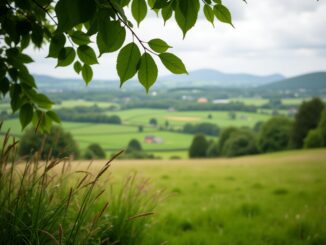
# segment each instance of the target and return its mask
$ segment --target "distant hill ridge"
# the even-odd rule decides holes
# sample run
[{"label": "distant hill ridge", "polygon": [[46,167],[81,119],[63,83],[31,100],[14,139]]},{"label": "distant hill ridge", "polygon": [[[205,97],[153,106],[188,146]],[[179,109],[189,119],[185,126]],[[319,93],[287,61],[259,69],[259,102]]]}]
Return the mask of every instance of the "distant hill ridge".
[{"label": "distant hill ridge", "polygon": [[310,73],[297,76],[289,78],[279,81],[275,82],[265,85],[259,87],[259,89],[283,90],[297,90],[301,89],[312,90],[325,90],[326,88],[326,72],[313,72],[315,73]]},{"label": "distant hill ridge", "polygon": [[[208,86],[231,87],[255,87],[284,79],[285,77],[279,74],[275,74],[264,76],[242,73],[224,73],[216,70],[208,69],[200,69],[200,70],[189,71],[189,75],[171,75],[159,77],[157,82],[154,86],[156,88],[165,87],[169,88],[182,87],[195,87]],[[35,77],[41,88],[42,87],[58,87],[68,85],[71,89],[71,86],[80,86],[81,79],[65,78],[58,78],[45,75],[37,75],[36,73]],[[94,80],[91,84],[91,86],[110,86],[119,87],[119,82],[116,80]],[[134,79],[133,81],[129,81],[123,86],[127,88],[130,87],[140,86]]]},{"label": "distant hill ridge", "polygon": [[165,83],[178,82],[179,86],[197,86],[206,85],[226,87],[254,87],[273,82],[281,80],[285,78],[282,74],[262,75],[256,75],[244,73],[224,73],[216,70],[210,69],[201,69],[199,70],[190,71],[188,75],[172,75],[166,76],[159,78],[159,81],[163,81]]},{"label": "distant hill ridge", "polygon": [[[198,87],[217,87],[240,88],[251,88],[277,90],[296,90],[300,89],[321,90],[326,89],[326,72],[317,72],[305,74],[289,78],[284,78],[284,76],[277,74],[262,76],[238,73],[234,74],[223,73],[215,70],[205,69],[192,71],[188,76],[184,75],[172,75],[160,77],[154,86],[155,89],[165,88]],[[67,88],[72,89],[83,89],[85,84],[81,79],[63,78],[59,78],[43,75],[34,75],[37,82],[40,88],[57,89],[63,89]],[[90,85],[91,88],[98,88],[119,89],[119,81],[115,80],[94,80]],[[130,80],[122,88],[136,88],[141,89],[141,87],[136,80]]]}]

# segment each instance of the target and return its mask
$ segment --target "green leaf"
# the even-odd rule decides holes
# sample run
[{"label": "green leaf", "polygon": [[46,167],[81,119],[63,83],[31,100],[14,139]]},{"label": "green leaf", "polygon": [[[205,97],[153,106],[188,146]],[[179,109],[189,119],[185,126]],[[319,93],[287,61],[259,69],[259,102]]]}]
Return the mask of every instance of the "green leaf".
[{"label": "green leaf", "polygon": [[51,108],[54,103],[45,95],[41,93],[37,93],[34,89],[24,89],[24,92],[30,100],[34,102],[39,107],[45,109],[51,109]]},{"label": "green leaf", "polygon": [[213,27],[214,25],[214,12],[212,8],[207,4],[205,4],[204,7],[204,14],[207,20],[212,23]]},{"label": "green leaf", "polygon": [[85,45],[90,43],[90,39],[89,36],[81,31],[76,31],[74,32],[70,35],[73,42],[79,45]]},{"label": "green leaf", "polygon": [[79,57],[81,61],[88,65],[97,64],[99,64],[98,63],[95,52],[94,51],[92,48],[86,45],[81,45],[83,46],[79,46],[77,50],[78,57]]},{"label": "green leaf", "polygon": [[97,37],[97,44],[99,49],[100,55],[107,52],[112,52],[116,51],[121,48],[124,42],[126,35],[126,31],[124,27],[122,27],[119,21],[103,21],[99,23],[99,31]]},{"label": "green leaf", "polygon": [[180,58],[179,58],[173,54],[169,53],[161,53],[163,54],[159,54],[159,58],[160,58],[164,66],[170,71],[175,74],[184,74],[182,73],[188,74],[184,64],[183,63]]},{"label": "green leaf", "polygon": [[20,108],[20,110],[19,117],[22,128],[22,130],[32,121],[33,115],[33,108],[31,104],[27,103]]},{"label": "green leaf", "polygon": [[77,60],[74,64],[74,69],[77,74],[79,74],[82,69],[82,66],[80,62],[78,61]]},{"label": "green leaf", "polygon": [[61,34],[57,34],[52,37],[49,48],[49,53],[47,57],[50,57],[57,58],[59,55],[60,50],[64,47],[66,40],[66,38],[64,34],[60,33]]},{"label": "green leaf", "polygon": [[89,65],[85,64],[84,65],[82,68],[82,75],[84,82],[85,80],[86,85],[88,85],[90,81],[91,81],[93,77],[93,73],[92,69]]},{"label": "green leaf", "polygon": [[56,15],[58,20],[58,25],[57,29],[64,32],[68,31],[73,27],[79,24],[87,21],[91,19],[95,15],[96,9],[96,2],[93,0],[59,0],[56,5],[55,8]]},{"label": "green leaf", "polygon": [[164,24],[171,18],[173,10],[171,6],[172,5],[169,5],[163,8],[161,13],[164,21]]},{"label": "green leaf", "polygon": [[53,111],[47,111],[46,114],[49,118],[58,123],[62,122],[61,121],[58,115]]},{"label": "green leaf", "polygon": [[17,111],[17,109],[21,106],[22,102],[21,96],[22,92],[21,87],[19,84],[15,84],[11,86],[10,87],[10,94],[11,102],[10,100],[11,107],[13,112]]},{"label": "green leaf", "polygon": [[160,39],[153,39],[148,42],[148,43],[151,49],[156,52],[159,53],[161,53],[166,52],[169,48],[173,48],[167,44],[164,40]]},{"label": "green leaf", "polygon": [[148,93],[150,87],[154,84],[157,78],[158,74],[158,69],[155,62],[149,53],[145,53],[141,56],[140,63],[140,64],[138,72],[138,78],[140,82],[145,88]]},{"label": "green leaf", "polygon": [[22,83],[23,83],[29,86],[30,87],[36,87],[35,81],[33,76],[28,73],[29,72],[20,71],[18,74],[19,78],[21,82]]},{"label": "green leaf", "polygon": [[65,47],[67,48],[62,48],[59,53],[58,58],[58,62],[56,67],[60,66],[64,67],[69,65],[74,61],[76,54],[74,49],[70,47]]},{"label": "green leaf", "polygon": [[36,24],[37,25],[33,25],[32,33],[31,37],[32,41],[35,45],[36,47],[41,48],[43,40],[44,34],[43,28],[40,25]]},{"label": "green leaf", "polygon": [[186,33],[194,26],[197,20],[199,8],[200,7],[199,2],[198,0],[182,0],[184,1],[179,1],[179,5],[178,6],[175,10],[175,18],[177,23],[183,32],[183,37],[185,37]]},{"label": "green leaf", "polygon": [[31,99],[40,107],[46,109],[51,109],[52,105],[54,104],[46,95],[39,93],[38,93]]},{"label": "green leaf", "polygon": [[134,18],[137,22],[137,23],[139,27],[140,22],[144,19],[147,13],[147,6],[145,0],[133,0],[133,1],[131,6],[132,14]]},{"label": "green leaf", "polygon": [[167,4],[168,6],[170,2],[167,1],[169,0],[155,0],[155,2],[152,8],[155,9],[161,9],[167,6]]},{"label": "green leaf", "polygon": [[0,83],[0,90],[2,93],[4,97],[6,94],[9,90],[10,84],[9,80],[5,77],[3,78],[2,79]]},{"label": "green leaf", "polygon": [[216,4],[214,7],[214,13],[218,20],[222,22],[230,24],[233,28],[234,27],[232,23],[232,19],[230,11],[223,5],[221,4]]},{"label": "green leaf", "polygon": [[137,66],[140,59],[140,52],[138,46],[134,43],[133,42],[128,44],[123,48],[120,51],[117,58],[117,70],[120,80],[121,84],[120,87],[126,81],[131,78],[136,74],[137,70]]}]

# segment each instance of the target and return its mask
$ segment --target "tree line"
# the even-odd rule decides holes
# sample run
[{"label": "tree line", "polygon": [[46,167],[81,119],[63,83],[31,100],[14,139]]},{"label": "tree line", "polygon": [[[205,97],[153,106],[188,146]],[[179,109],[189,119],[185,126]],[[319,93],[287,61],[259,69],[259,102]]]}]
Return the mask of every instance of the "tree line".
[{"label": "tree line", "polygon": [[209,141],[202,133],[195,136],[189,149],[189,158],[208,157],[213,157],[224,156],[229,157],[281,151],[291,149],[313,148],[326,147],[326,108],[322,101],[318,98],[313,98],[312,100],[303,102],[300,107],[293,120],[283,116],[276,116],[264,123],[257,123],[254,129],[230,127],[223,129],[218,140],[219,141]]}]

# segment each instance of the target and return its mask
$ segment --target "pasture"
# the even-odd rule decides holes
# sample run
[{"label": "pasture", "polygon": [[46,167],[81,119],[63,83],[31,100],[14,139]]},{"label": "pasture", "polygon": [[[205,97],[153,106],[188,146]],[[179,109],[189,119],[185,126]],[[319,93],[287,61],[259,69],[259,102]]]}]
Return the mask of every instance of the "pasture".
[{"label": "pasture", "polygon": [[[112,163],[111,170],[111,180],[117,183],[124,177],[132,172],[137,172],[139,178],[150,178],[152,184],[158,189],[165,189],[167,198],[158,207],[152,219],[152,225],[148,229],[145,244],[274,244],[326,244],[326,149],[321,150],[297,151],[230,159],[194,160],[141,160],[135,161],[117,160]],[[75,162],[73,166],[79,169],[84,168],[89,162]],[[103,165],[105,161],[99,161],[94,163],[92,167],[94,171]]]},{"label": "pasture", "polygon": [[[214,111],[190,111],[184,112],[155,109],[131,109],[112,112],[107,112],[108,115],[117,115],[123,120],[121,125],[90,123],[68,122],[62,122],[62,126],[66,131],[71,133],[76,141],[77,141],[81,151],[85,150],[87,146],[93,143],[99,143],[107,153],[107,157],[117,150],[125,149],[131,139],[136,139],[141,143],[144,150],[162,158],[167,159],[172,157],[187,158],[187,152],[193,138],[193,134],[185,134],[174,131],[182,129],[183,125],[187,123],[196,124],[206,122],[217,124],[221,128],[230,126],[243,127],[253,127],[257,121],[267,121],[272,115],[243,112],[236,112],[236,119],[231,119],[228,112]],[[21,127],[18,119],[9,119],[4,122],[2,133],[11,128],[11,134],[19,138],[22,134]],[[149,144],[144,142],[145,136],[153,135],[163,140],[161,144]],[[155,118],[159,124],[155,128],[149,124],[150,118]],[[143,125],[143,132],[139,132],[138,127]],[[62,106],[69,106],[68,101],[67,104],[62,103]],[[218,137],[208,137],[215,140]],[[211,114],[211,120],[207,117]],[[169,122],[166,128],[166,122]]]}]

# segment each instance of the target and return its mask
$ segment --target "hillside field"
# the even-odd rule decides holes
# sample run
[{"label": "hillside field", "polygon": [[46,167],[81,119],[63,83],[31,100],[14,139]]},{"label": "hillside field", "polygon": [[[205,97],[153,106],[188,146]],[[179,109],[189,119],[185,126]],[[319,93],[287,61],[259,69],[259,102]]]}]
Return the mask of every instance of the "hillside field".
[{"label": "hillside field", "polygon": [[[198,160],[138,160],[128,161],[117,160],[112,163],[111,169],[112,183],[116,183],[132,172],[137,172],[139,178],[150,178],[153,186],[158,189],[165,189],[167,198],[160,203],[152,219],[153,225],[148,229],[145,244],[210,244],[326,244],[326,149],[286,152],[274,154],[227,159]],[[76,162],[72,165],[79,170],[87,166],[89,162]],[[106,161],[97,161],[92,166],[93,170],[100,168]]]},{"label": "hillside field", "polygon": [[[242,127],[248,127],[252,128],[257,121],[267,121],[272,115],[243,112],[236,112],[236,119],[230,119],[228,112],[210,111],[196,111],[182,112],[154,109],[131,109],[112,112],[107,112],[108,115],[117,115],[121,117],[122,121],[122,125],[103,124],[94,123],[62,122],[62,126],[66,131],[71,133],[83,152],[90,143],[99,143],[105,150],[108,156],[117,150],[125,149],[131,139],[136,139],[140,141],[144,150],[154,154],[154,155],[165,159],[172,157],[187,158],[187,152],[194,135],[170,131],[171,127],[175,130],[181,129],[184,124],[189,123],[196,124],[206,122],[217,124],[220,128],[231,126]],[[19,138],[22,134],[21,127],[18,119],[10,119],[5,121],[1,133],[3,134],[9,127],[11,130],[11,134]],[[153,135],[162,139],[164,143],[158,144],[148,144],[144,142],[145,137],[149,135]],[[150,118],[155,118],[158,122],[158,126],[154,127],[149,124]],[[142,133],[137,130],[140,124],[144,129]],[[164,128],[167,120],[169,124],[168,128]],[[207,137],[216,140],[218,137]],[[212,119],[208,119],[208,115],[212,115]]]}]

